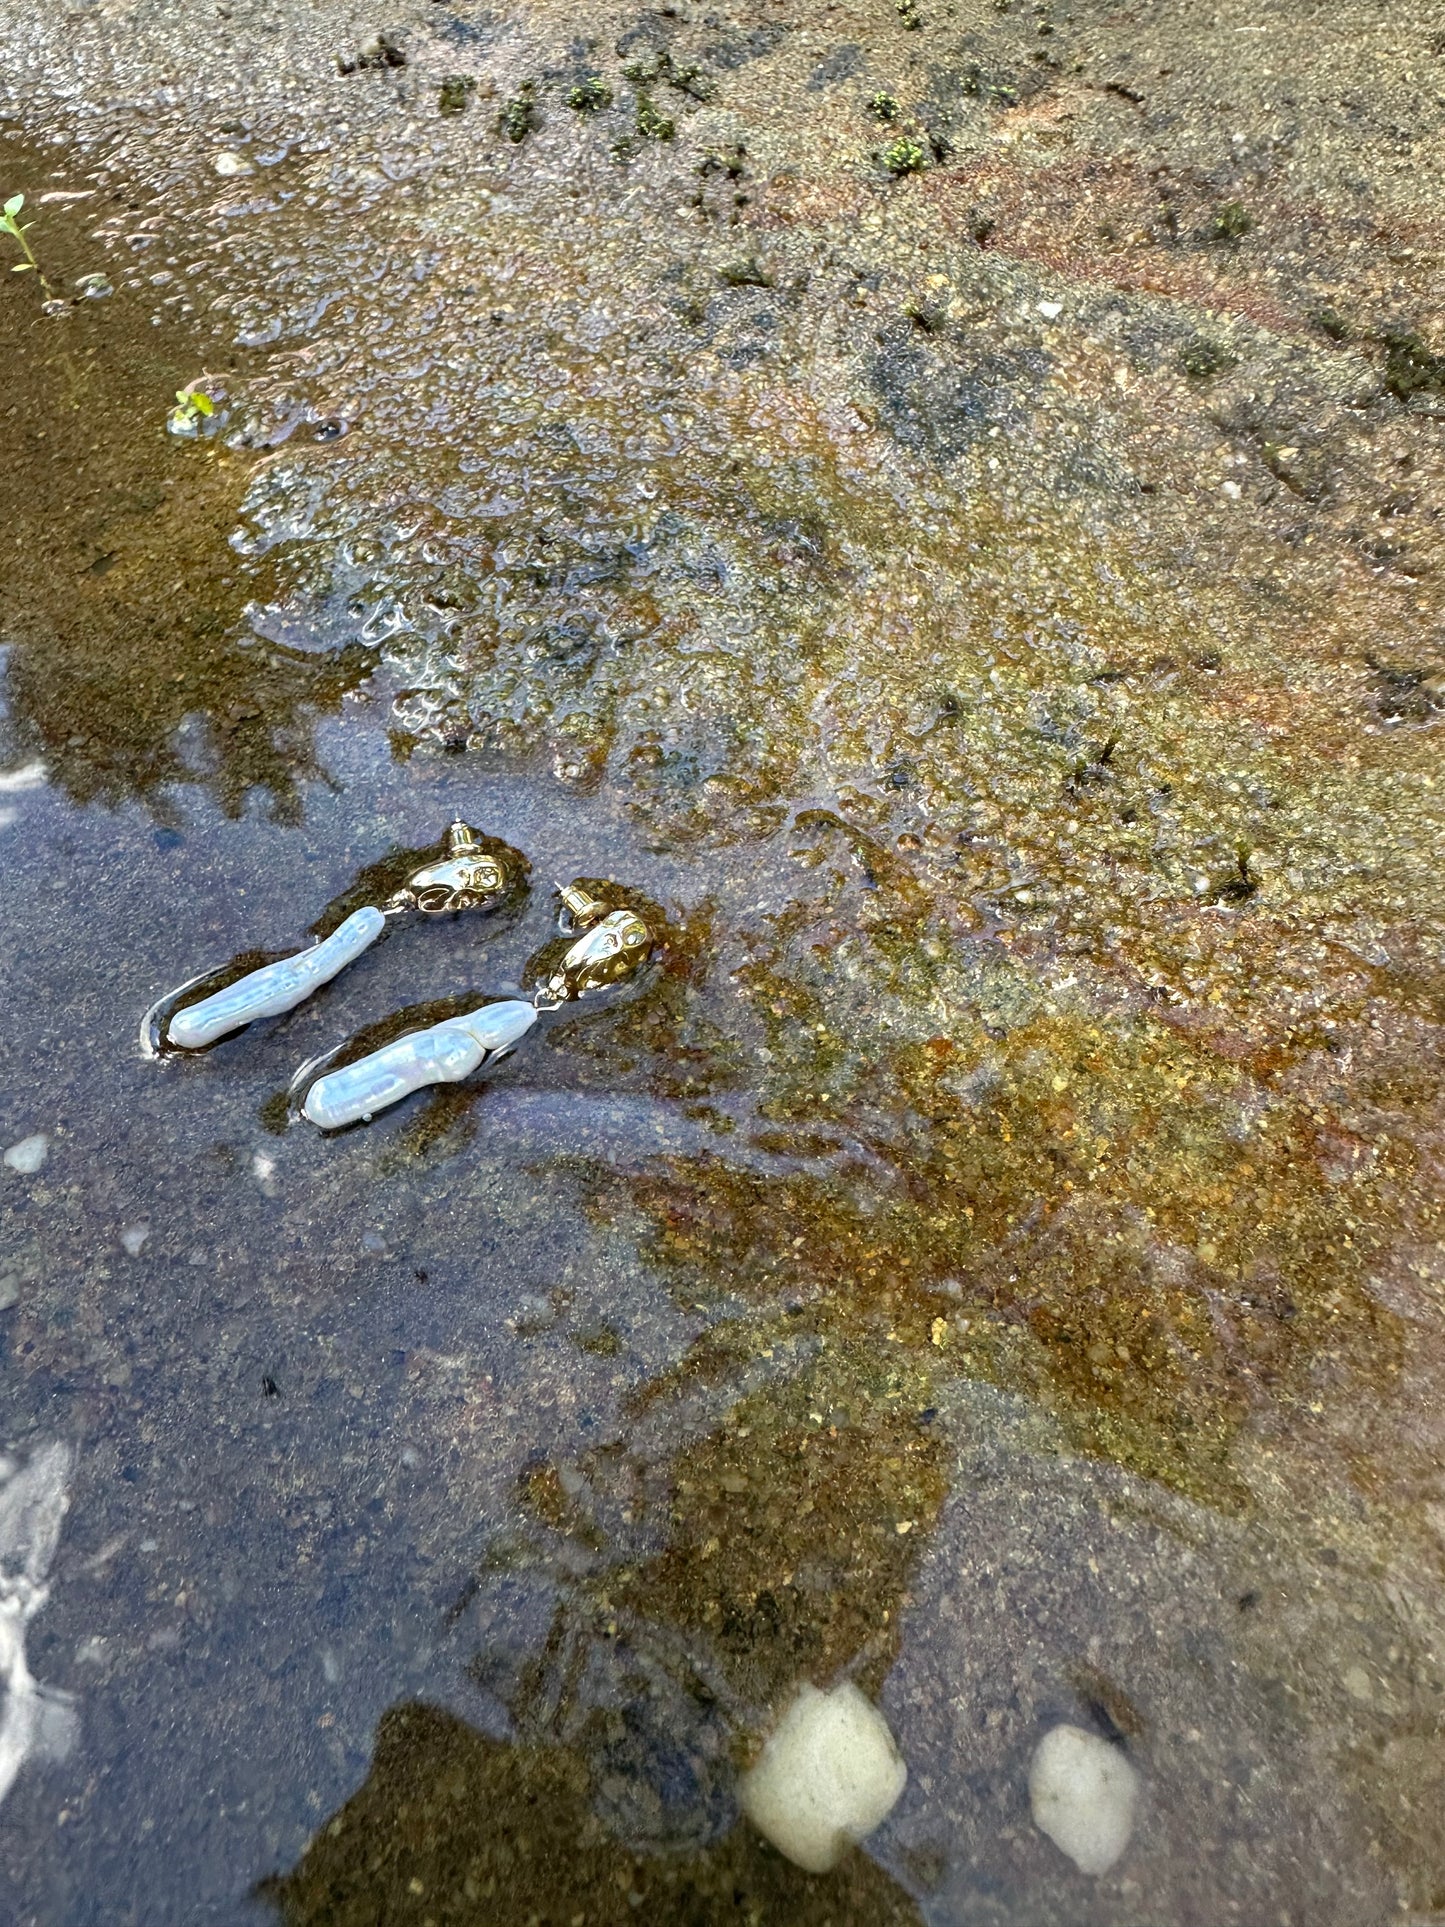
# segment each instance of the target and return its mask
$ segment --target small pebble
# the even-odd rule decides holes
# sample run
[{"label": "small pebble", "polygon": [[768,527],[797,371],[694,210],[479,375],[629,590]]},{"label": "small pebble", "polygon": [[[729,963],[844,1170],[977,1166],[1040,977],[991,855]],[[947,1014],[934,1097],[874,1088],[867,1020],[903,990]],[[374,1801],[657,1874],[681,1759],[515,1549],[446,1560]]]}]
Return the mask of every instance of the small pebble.
[{"label": "small pebble", "polygon": [[1097,1735],[1070,1724],[1060,1724],[1045,1735],[1034,1752],[1028,1777],[1033,1821],[1082,1872],[1097,1877],[1107,1872],[1124,1852],[1132,1833],[1139,1788],[1138,1774],[1119,1749]]},{"label": "small pebble", "polygon": [[850,1681],[826,1693],[804,1683],[739,1786],[743,1809],[757,1829],[792,1862],[810,1872],[823,1873],[880,1824],[900,1798],[908,1773],[884,1717]]},{"label": "small pebble", "polygon": [[26,791],[43,786],[48,777],[48,767],[43,761],[36,759],[12,769],[0,771],[0,793],[7,794]]},{"label": "small pebble", "polygon": [[150,1225],[148,1221],[139,1221],[123,1227],[120,1236],[120,1241],[125,1252],[132,1258],[138,1257],[150,1235]]},{"label": "small pebble", "polygon": [[46,1161],[49,1147],[49,1137],[43,1133],[35,1133],[10,1146],[3,1154],[3,1161],[6,1166],[23,1175],[31,1175],[39,1171]]},{"label": "small pebble", "polygon": [[19,1280],[15,1274],[9,1273],[0,1277],[0,1312],[11,1309],[19,1301]]},{"label": "small pebble", "polygon": [[1055,301],[1038,301],[1037,308],[1039,313],[1048,320],[1056,320],[1063,311],[1063,303]]},{"label": "small pebble", "polygon": [[242,155],[232,150],[224,150],[214,155],[212,163],[214,171],[223,178],[229,178],[249,174],[254,171],[252,164]]},{"label": "small pebble", "polygon": [[1363,1703],[1369,1702],[1373,1697],[1373,1686],[1368,1672],[1361,1665],[1353,1665],[1346,1670],[1343,1676],[1343,1683],[1346,1690],[1354,1699]]}]

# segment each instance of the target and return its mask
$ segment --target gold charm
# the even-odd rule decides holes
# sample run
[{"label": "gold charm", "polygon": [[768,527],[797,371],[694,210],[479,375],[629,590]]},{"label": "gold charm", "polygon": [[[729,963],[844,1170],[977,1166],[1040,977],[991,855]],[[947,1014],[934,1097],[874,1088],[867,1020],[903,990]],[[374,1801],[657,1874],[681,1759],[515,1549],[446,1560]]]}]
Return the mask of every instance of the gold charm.
[{"label": "gold charm", "polygon": [[556,966],[538,985],[533,1001],[539,1009],[552,1009],[632,978],[650,958],[654,947],[653,935],[637,910],[627,907],[612,908],[577,883],[558,887],[564,907],[564,922],[580,933]]},{"label": "gold charm", "polygon": [[[636,977],[655,952],[655,936],[639,912],[627,905],[614,907],[576,883],[560,887],[562,936],[574,938],[556,965],[540,977],[531,997],[499,999],[425,1029],[404,1033],[382,1048],[308,1082],[315,1063],[299,1072],[292,1089],[305,1092],[301,1115],[325,1131],[371,1120],[376,1114],[426,1086],[458,1082],[497,1063],[533,1029],[541,1015]],[[449,864],[418,875],[431,880]]]},{"label": "gold charm", "polygon": [[502,861],[482,847],[476,832],[459,819],[448,828],[448,859],[416,870],[382,908],[386,914],[413,908],[429,916],[491,906],[508,892],[513,881]]},{"label": "gold charm", "polygon": [[502,846],[485,847],[476,831],[462,821],[454,821],[447,830],[447,858],[417,869],[383,905],[366,905],[351,912],[331,934],[308,949],[260,967],[195,1002],[180,1001],[220,973],[210,972],[170,991],[148,1010],[142,1024],[142,1047],[148,1056],[158,1055],[163,1045],[196,1051],[261,1018],[282,1014],[296,1007],[366,950],[395,918],[413,910],[427,916],[494,908],[526,877],[526,859]]}]

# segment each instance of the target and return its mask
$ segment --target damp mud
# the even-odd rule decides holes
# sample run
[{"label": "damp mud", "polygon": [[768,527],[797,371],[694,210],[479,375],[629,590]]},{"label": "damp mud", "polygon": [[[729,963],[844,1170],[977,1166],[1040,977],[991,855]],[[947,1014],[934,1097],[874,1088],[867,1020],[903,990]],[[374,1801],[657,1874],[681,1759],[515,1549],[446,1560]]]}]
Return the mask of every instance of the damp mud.
[{"label": "damp mud", "polygon": [[[1342,6],[853,5],[561,9],[409,0],[370,18],[333,5],[83,6],[53,16],[1,2],[0,200],[22,192],[37,273],[4,276],[0,780],[8,1047],[0,1226],[0,1605],[66,1734],[19,1761],[0,1819],[16,1921],[51,1923],[924,1922],[930,1927],[1344,1927],[1445,1918],[1445,1271],[1441,1257],[1445,348],[1438,317],[1445,12]],[[637,992],[556,1014],[497,1068],[330,1138],[297,1118],[293,1076],[530,984],[569,879],[622,886],[662,939]],[[526,857],[530,883],[494,910],[396,927],[313,1000],[200,1052],[145,1052],[141,1019],[193,977],[211,989],[385,898],[460,819]],[[909,1771],[890,1817],[830,1874],[795,1868],[740,1817],[738,1783],[798,1686],[852,1680],[880,1708]],[[1083,1874],[1031,1820],[1029,1760],[1061,1723],[1122,1749],[1141,1788],[1128,1847],[1103,1875]],[[16,1496],[57,1465],[40,1560]]]}]

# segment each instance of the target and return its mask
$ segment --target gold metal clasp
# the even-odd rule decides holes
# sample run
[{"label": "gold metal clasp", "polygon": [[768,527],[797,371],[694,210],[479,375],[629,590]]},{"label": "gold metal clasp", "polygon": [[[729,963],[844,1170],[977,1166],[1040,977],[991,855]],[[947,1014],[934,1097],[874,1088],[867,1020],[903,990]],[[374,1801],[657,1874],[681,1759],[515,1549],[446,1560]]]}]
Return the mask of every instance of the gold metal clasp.
[{"label": "gold metal clasp", "polygon": [[538,987],[538,1005],[553,1007],[622,982],[635,975],[652,954],[654,935],[637,911],[628,907],[611,909],[579,884],[557,887],[572,926],[582,931],[550,974]]},{"label": "gold metal clasp", "polygon": [[385,906],[389,911],[414,908],[425,914],[436,915],[484,907],[500,899],[510,887],[511,878],[503,861],[482,846],[476,831],[458,819],[447,831],[449,858],[416,870]]},{"label": "gold metal clasp", "polygon": [[557,888],[567,915],[576,929],[585,930],[607,914],[607,904],[592,896],[579,882],[568,885],[557,884]]}]

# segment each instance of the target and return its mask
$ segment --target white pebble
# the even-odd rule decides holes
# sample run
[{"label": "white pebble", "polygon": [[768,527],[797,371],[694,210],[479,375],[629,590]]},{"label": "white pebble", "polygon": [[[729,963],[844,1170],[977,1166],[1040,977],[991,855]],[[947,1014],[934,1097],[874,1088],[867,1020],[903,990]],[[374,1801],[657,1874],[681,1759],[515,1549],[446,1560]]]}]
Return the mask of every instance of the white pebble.
[{"label": "white pebble", "polygon": [[804,1683],[765,1745],[760,1758],[740,1782],[742,1808],[759,1831],[791,1861],[810,1872],[824,1872],[881,1823],[901,1796],[908,1772],[883,1716],[852,1683],[845,1683],[826,1693]]},{"label": "white pebble", "polygon": [[10,770],[0,771],[0,793],[7,794],[26,791],[42,786],[48,778],[47,764],[39,760],[33,760],[26,764]]},{"label": "white pebble", "polygon": [[49,1137],[43,1133],[35,1133],[10,1146],[3,1154],[3,1161],[6,1166],[23,1175],[30,1175],[39,1171],[46,1161],[49,1147]]},{"label": "white pebble", "polygon": [[1048,320],[1056,320],[1062,312],[1063,306],[1062,302],[1041,300],[1037,304],[1038,312]]},{"label": "white pebble", "polygon": [[214,155],[212,163],[214,170],[220,177],[227,178],[249,174],[254,171],[252,164],[242,155],[232,150],[224,150]]},{"label": "white pebble", "polygon": [[150,1225],[148,1221],[140,1221],[123,1227],[119,1238],[125,1252],[132,1258],[138,1257],[150,1235]]},{"label": "white pebble", "polygon": [[1060,1724],[1044,1736],[1034,1752],[1028,1777],[1033,1821],[1082,1872],[1098,1877],[1106,1873],[1126,1850],[1133,1828],[1139,1789],[1138,1774],[1118,1748],[1097,1735],[1070,1724]]}]

